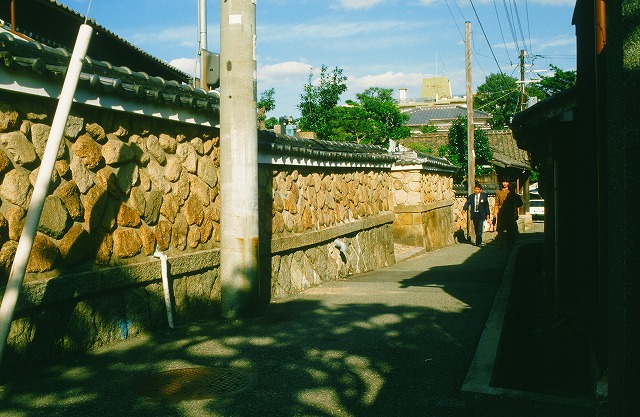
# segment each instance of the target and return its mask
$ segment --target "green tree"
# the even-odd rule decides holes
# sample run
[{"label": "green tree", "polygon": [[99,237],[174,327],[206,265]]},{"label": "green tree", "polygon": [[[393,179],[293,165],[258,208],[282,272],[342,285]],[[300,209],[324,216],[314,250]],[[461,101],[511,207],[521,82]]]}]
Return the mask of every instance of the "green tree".
[{"label": "green tree", "polygon": [[410,136],[410,130],[405,124],[409,117],[407,114],[401,112],[397,106],[396,100],[392,96],[394,90],[376,87],[366,89],[363,93],[356,94],[358,102],[351,104],[362,109],[372,125],[368,133],[361,142],[364,143],[387,146],[390,138],[396,141]]},{"label": "green tree", "polygon": [[[468,122],[466,117],[458,117],[453,122],[449,130],[449,143],[439,148],[438,151],[439,155],[445,157],[453,164],[461,168],[458,173],[454,178],[455,182],[460,182],[466,174],[465,168],[468,166],[468,145],[467,130]],[[485,168],[481,165],[490,165],[493,155],[489,145],[489,141],[485,131],[480,129],[474,129],[475,172],[479,176],[487,173]]]},{"label": "green tree", "polygon": [[495,129],[501,129],[509,124],[514,114],[519,111],[520,90],[516,82],[516,78],[500,73],[495,73],[487,76],[484,83],[478,86],[476,95],[474,97],[474,108],[485,111],[492,114],[493,118],[491,127]]},{"label": "green tree", "polygon": [[576,71],[565,71],[551,64],[550,69],[555,72],[553,76],[541,76],[541,80],[539,83],[539,87],[546,95],[548,97],[568,89],[575,85],[577,76]]},{"label": "green tree", "polygon": [[313,82],[313,70],[311,70],[307,84],[305,84],[300,102],[297,106],[301,113],[301,117],[299,121],[299,127],[304,130],[315,132],[318,138],[324,140],[329,139],[332,127],[331,122],[334,112],[334,108],[340,99],[340,95],[346,91],[347,87],[345,83],[347,77],[343,75],[343,70],[336,67],[332,72],[329,72],[327,66],[321,65],[319,81],[315,86]]},{"label": "green tree", "polygon": [[422,126],[419,128],[420,132],[424,134],[433,133],[437,133],[437,131],[438,131],[436,126],[432,124],[429,124],[425,126]]},{"label": "green tree", "polygon": [[259,129],[266,129],[266,113],[275,109],[275,97],[274,99],[275,91],[274,87],[262,92],[258,101],[257,100],[258,117],[257,115]]},{"label": "green tree", "polygon": [[268,129],[273,129],[275,125],[279,123],[279,122],[278,118],[274,117],[270,117],[265,120],[265,127]]},{"label": "green tree", "polygon": [[373,133],[375,128],[373,123],[365,109],[357,105],[348,104],[347,106],[334,107],[331,123],[331,140],[346,142],[350,142],[363,143],[367,137]]}]

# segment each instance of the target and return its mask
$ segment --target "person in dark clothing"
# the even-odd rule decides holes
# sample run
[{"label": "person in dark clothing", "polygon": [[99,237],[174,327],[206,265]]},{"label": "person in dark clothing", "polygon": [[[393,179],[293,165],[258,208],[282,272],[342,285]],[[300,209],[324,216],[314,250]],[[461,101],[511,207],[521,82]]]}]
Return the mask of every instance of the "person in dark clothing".
[{"label": "person in dark clothing", "polygon": [[490,219],[490,209],[487,194],[482,192],[482,184],[476,183],[473,194],[469,195],[466,202],[463,207],[463,212],[469,211],[470,218],[473,223],[476,239],[476,245],[478,246],[482,245],[483,222]]},{"label": "person in dark clothing", "polygon": [[500,245],[500,247],[504,247],[507,239],[504,224],[500,222],[502,218],[501,211],[502,206],[508,195],[509,191],[509,185],[510,181],[505,178],[502,181],[502,185],[500,189],[497,190],[495,195],[494,214],[494,221],[496,225],[496,229],[497,235],[496,240]]},{"label": "person in dark clothing", "polygon": [[519,216],[518,210],[523,204],[521,197],[517,192],[515,183],[511,182],[508,187],[509,191],[503,202],[500,210],[498,214],[498,224],[505,235],[508,247],[512,247],[515,243],[518,233],[518,227],[517,223]]}]

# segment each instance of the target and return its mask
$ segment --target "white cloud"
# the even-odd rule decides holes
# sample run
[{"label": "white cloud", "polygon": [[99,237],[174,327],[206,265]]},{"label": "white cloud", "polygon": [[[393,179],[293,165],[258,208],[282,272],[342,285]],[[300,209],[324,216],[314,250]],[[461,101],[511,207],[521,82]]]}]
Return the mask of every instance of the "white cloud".
[{"label": "white cloud", "polygon": [[[169,44],[173,46],[188,47],[193,48],[194,52],[197,47],[197,30],[192,26],[183,26],[179,27],[168,27],[157,31],[151,30],[147,30],[126,35],[126,39],[135,45],[145,46],[151,44]],[[214,33],[212,28],[212,33]]]},{"label": "white cloud", "polygon": [[363,10],[368,9],[380,3],[384,2],[384,0],[337,0],[336,2],[337,4],[332,7],[348,10]]},{"label": "white cloud", "polygon": [[548,40],[544,42],[539,42],[538,47],[543,49],[550,48],[558,47],[575,46],[576,44],[576,40],[575,36],[566,35],[564,36],[559,36],[555,38]]},{"label": "white cloud", "polygon": [[193,77],[195,73],[196,69],[196,58],[179,58],[170,61],[169,64]]},{"label": "white cloud", "polygon": [[312,66],[306,63],[290,61],[269,65],[262,66],[258,70],[258,81],[267,85],[273,85],[293,82],[302,80],[304,83],[308,78]]}]

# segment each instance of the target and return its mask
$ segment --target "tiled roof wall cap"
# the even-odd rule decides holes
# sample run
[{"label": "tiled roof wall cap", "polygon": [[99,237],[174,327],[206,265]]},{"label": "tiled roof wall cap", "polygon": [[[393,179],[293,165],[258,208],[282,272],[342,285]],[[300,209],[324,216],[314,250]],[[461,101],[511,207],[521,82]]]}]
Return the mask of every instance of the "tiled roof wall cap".
[{"label": "tiled roof wall cap", "polygon": [[422,168],[428,171],[448,172],[453,173],[459,168],[452,164],[446,159],[429,155],[413,156],[406,155],[401,157],[396,161],[396,165],[400,166],[415,165],[422,165]]},{"label": "tiled roof wall cap", "polygon": [[[111,92],[131,98],[144,99],[161,103],[170,103],[174,105],[190,107],[203,112],[217,112],[219,108],[219,93],[215,91],[207,91],[171,80],[166,80],[160,77],[153,77],[143,72],[135,72],[127,67],[117,67],[108,62],[94,60],[89,57],[85,57],[83,68],[80,78],[81,82],[86,80],[91,87],[100,89],[105,92]],[[65,49],[59,48],[52,48],[35,41],[25,41],[16,37],[8,32],[0,32],[0,55],[6,67],[13,68],[17,67],[26,70],[31,70],[40,75],[51,74],[55,76],[65,74],[70,57],[69,53]]]},{"label": "tiled roof wall cap", "polygon": [[311,139],[298,138],[262,130],[259,132],[258,141],[261,148],[276,152],[319,158],[341,159],[365,161],[395,162],[398,157],[388,153],[386,149],[380,146],[372,145],[368,145],[346,142],[340,142]]}]

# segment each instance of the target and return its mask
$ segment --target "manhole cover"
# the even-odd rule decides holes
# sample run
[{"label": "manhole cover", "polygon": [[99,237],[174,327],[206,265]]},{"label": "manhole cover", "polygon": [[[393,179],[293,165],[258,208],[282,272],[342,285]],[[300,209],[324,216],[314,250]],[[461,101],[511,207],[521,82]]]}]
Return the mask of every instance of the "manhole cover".
[{"label": "manhole cover", "polygon": [[178,402],[188,400],[194,400],[235,395],[249,388],[253,382],[253,377],[241,371],[227,368],[213,368],[195,367],[169,370],[146,376],[140,382],[137,389],[140,394],[152,400],[162,402]]}]

